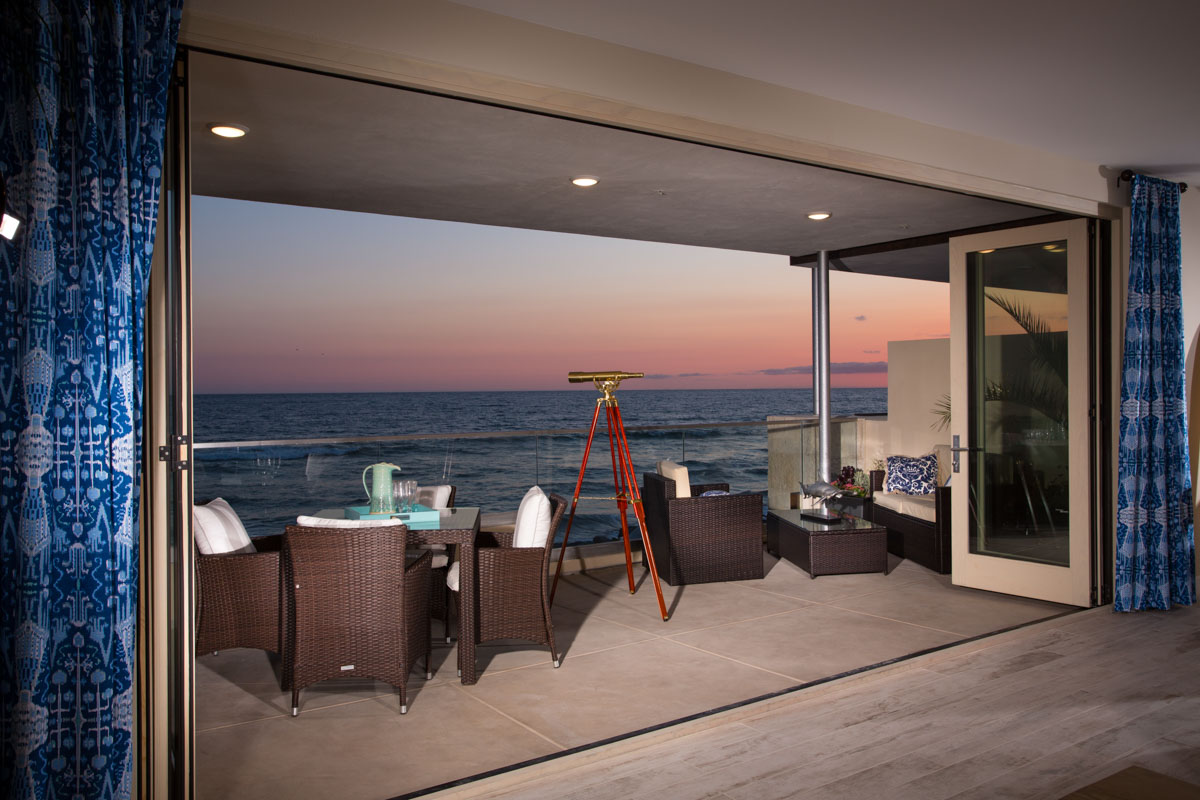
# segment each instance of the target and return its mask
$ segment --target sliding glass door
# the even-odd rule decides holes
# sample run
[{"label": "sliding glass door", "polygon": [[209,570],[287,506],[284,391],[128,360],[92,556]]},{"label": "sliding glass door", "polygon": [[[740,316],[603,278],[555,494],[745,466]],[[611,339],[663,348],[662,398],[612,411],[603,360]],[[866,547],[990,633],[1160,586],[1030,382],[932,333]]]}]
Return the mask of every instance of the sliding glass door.
[{"label": "sliding glass door", "polygon": [[952,355],[952,435],[956,465],[953,480],[953,579],[956,584],[1082,606],[1093,603],[1092,447],[1094,404],[1091,396],[1090,253],[1088,220],[1076,220],[951,239]]}]

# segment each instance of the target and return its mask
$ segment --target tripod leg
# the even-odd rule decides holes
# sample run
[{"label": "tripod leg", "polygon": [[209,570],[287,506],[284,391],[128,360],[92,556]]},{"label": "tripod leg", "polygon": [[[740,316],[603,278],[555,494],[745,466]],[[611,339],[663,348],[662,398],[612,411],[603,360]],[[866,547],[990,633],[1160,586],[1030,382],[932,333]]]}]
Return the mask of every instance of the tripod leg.
[{"label": "tripod leg", "polygon": [[632,595],[636,590],[633,574],[631,548],[626,514],[628,505],[626,488],[622,485],[624,464],[623,459],[618,463],[619,440],[616,436],[616,423],[613,407],[607,406],[606,411],[612,461],[614,488],[620,521],[621,530],[625,553],[629,590]]},{"label": "tripod leg", "polygon": [[550,591],[549,602],[552,605],[560,575],[571,529],[576,514],[576,510],[587,465],[597,425],[601,401],[597,401],[590,427],[576,486],[574,492],[568,521],[561,547],[553,583]]},{"label": "tripod leg", "polygon": [[611,412],[615,416],[616,428],[626,485],[633,502],[634,510],[639,526],[647,565],[650,572],[662,618],[665,622],[669,618],[664,600],[645,521],[645,516],[639,490],[634,479],[634,470],[623,423],[619,408],[615,404]]}]

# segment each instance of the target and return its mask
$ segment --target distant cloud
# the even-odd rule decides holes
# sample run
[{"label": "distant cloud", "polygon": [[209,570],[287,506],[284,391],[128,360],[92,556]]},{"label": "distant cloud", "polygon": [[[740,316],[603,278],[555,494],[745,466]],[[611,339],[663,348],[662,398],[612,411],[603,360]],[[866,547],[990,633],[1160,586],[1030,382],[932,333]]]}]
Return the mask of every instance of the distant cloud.
[{"label": "distant cloud", "polygon": [[708,377],[713,373],[709,373],[689,372],[691,373],[667,374],[648,374],[644,377],[648,379],[655,379],[657,380],[679,378]]},{"label": "distant cloud", "polygon": [[867,316],[865,315],[858,315],[854,317],[855,321],[865,321],[867,320]]},{"label": "distant cloud", "polygon": [[862,351],[865,354],[878,354],[882,351],[878,349],[866,349]]},{"label": "distant cloud", "polygon": [[[876,361],[872,362],[831,362],[831,373],[840,374],[887,373],[887,361]],[[812,365],[802,365],[785,368],[771,368],[758,370],[757,373],[767,375],[811,375],[813,371]]]}]

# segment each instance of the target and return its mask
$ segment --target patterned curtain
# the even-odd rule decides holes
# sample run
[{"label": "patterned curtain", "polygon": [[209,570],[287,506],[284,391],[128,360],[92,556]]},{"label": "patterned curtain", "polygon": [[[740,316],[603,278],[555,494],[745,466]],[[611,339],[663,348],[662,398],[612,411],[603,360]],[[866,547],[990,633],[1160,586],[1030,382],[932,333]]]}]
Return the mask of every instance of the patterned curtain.
[{"label": "patterned curtain", "polygon": [[1186,419],[1184,347],[1181,296],[1181,243],[1179,221],[1180,188],[1172,182],[1135,175],[1132,182],[1131,250],[1122,375],[1118,475],[1115,610],[1169,609],[1172,604],[1191,605],[1195,598],[1193,508]]},{"label": "patterned curtain", "polygon": [[13,241],[0,241],[0,610],[0,793],[11,798],[99,798],[131,796],[134,778],[134,675],[145,292],[156,223],[168,85],[183,0],[19,0],[4,3],[0,21],[0,167],[8,179],[9,205],[25,223]]}]

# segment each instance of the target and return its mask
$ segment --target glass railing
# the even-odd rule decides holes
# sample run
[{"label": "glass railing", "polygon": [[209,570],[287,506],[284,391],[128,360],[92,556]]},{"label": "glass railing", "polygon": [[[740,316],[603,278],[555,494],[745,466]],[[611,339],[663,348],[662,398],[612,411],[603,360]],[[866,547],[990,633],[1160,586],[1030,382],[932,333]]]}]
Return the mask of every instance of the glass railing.
[{"label": "glass railing", "polygon": [[[324,509],[366,504],[361,471],[371,464],[388,461],[403,468],[400,477],[416,479],[422,485],[445,483],[456,485],[456,506],[479,506],[483,511],[512,512],[532,484],[569,499],[574,491],[587,436],[587,429],[553,430],[197,443],[194,448],[194,492],[197,504],[221,496],[234,507],[252,536],[278,533],[298,516]],[[731,491],[762,493],[765,507],[768,484],[768,429],[772,442],[794,436],[799,444],[793,464],[791,446],[784,456],[800,476],[815,475],[816,417],[766,422],[723,422],[627,427],[627,437],[640,487],[643,472],[652,471],[659,460],[673,460],[688,466],[692,483],[729,483]],[[620,535],[607,434],[602,429],[596,432],[571,538],[571,545],[617,541]],[[855,452],[856,419],[840,418],[834,422],[834,469],[840,468],[841,452]],[[637,526],[630,513],[630,529],[636,536]]]}]

